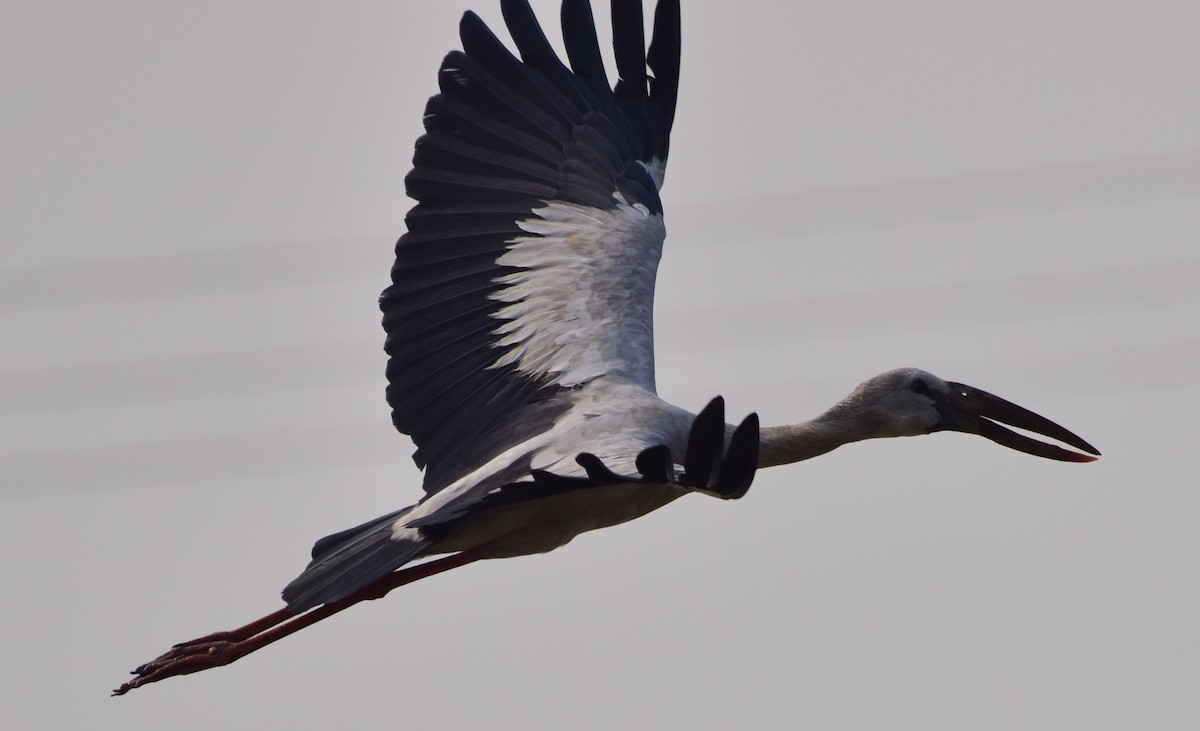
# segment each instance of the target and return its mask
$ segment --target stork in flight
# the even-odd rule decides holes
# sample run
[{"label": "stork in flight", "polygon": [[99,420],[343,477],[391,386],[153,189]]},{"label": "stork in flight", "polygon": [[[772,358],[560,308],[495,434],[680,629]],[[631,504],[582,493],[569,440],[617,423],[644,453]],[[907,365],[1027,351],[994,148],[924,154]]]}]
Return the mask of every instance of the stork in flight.
[{"label": "stork in flight", "polygon": [[[660,196],[678,87],[681,37],[678,0],[661,0],[656,8],[652,41],[646,49],[640,0],[612,0],[612,17],[617,83],[609,85],[588,0],[563,0],[561,20],[569,68],[554,53],[526,0],[502,0],[503,17],[521,58],[514,57],[478,16],[468,11],[459,25],[463,50],[447,54],[439,70],[439,93],[429,100],[406,191],[418,204],[409,211],[382,306],[388,358],[388,398],[395,426],[418,445],[414,458],[425,474],[420,502],[317,541],[308,567],[282,591],[286,607],[241,628],[185,642],[141,667],[115,694],[172,676],[224,665],[362,600],[379,598],[395,587],[481,559],[550,552],[583,532],[631,521],[693,491],[729,500],[746,494],[756,469],[808,459],[850,442],[950,430],[978,434],[1008,447],[1050,459],[1087,463],[1100,453],[1069,430],[994,395],[911,368],[893,370],[868,380],[819,417],[799,424],[761,428],[753,413],[736,427],[726,424],[719,396],[697,415],[661,400],[655,393],[652,309],[654,282],[665,233]],[[1051,438],[1089,454],[1072,451],[1013,432],[998,421]]]}]

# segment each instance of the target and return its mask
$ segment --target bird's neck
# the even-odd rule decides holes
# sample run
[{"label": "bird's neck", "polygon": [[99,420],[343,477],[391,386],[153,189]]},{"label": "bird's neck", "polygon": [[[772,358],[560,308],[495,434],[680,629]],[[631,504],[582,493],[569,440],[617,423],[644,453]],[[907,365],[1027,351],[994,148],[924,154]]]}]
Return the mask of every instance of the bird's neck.
[{"label": "bird's neck", "polygon": [[812,420],[795,424],[765,427],[760,430],[759,467],[769,467],[801,461],[824,454],[844,444],[864,438],[857,430],[833,409]]}]

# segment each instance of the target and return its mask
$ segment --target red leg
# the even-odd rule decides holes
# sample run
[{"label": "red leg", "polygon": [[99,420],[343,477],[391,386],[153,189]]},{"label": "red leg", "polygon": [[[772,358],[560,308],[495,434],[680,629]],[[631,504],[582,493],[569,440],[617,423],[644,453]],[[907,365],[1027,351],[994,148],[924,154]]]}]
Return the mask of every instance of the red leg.
[{"label": "red leg", "polygon": [[291,634],[363,601],[379,599],[397,587],[473,562],[479,557],[468,551],[394,572],[341,600],[320,606],[304,614],[294,615],[285,608],[231,631],[215,633],[176,645],[166,653],[134,670],[135,678],[113,691],[113,695],[122,695],[135,688],[170,677],[192,673],[228,664]]}]

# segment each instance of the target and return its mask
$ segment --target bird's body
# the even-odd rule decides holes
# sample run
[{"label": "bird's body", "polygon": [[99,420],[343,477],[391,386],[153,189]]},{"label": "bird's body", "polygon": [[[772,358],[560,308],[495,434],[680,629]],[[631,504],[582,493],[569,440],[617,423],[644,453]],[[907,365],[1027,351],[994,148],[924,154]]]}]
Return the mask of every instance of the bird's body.
[{"label": "bird's body", "polygon": [[[589,444],[589,451],[617,475],[638,475],[633,458],[645,449],[664,444],[675,454],[683,455],[694,416],[635,386],[624,384],[612,388],[584,387],[571,396],[572,408],[549,430],[500,454],[493,460],[421,502],[394,522],[392,531],[405,531],[407,526],[461,510],[466,513],[443,538],[431,546],[431,554],[475,549],[485,559],[547,552],[565,544],[580,533],[621,523],[641,516],[689,492],[681,486],[648,484],[638,481],[574,491],[472,511],[471,507],[484,495],[501,493],[505,484],[516,481],[502,476],[514,464],[529,465],[520,476],[525,477],[532,468],[561,476],[584,477],[586,473],[576,461],[579,444]],[[613,411],[612,404],[621,404],[621,410]]]},{"label": "bird's body", "polygon": [[[654,387],[653,292],[665,231],[661,197],[679,79],[679,0],[660,0],[647,50],[640,0],[613,0],[614,53],[619,80],[609,84],[587,0],[563,0],[562,26],[569,67],[553,51],[525,0],[501,0],[504,17],[521,58],[515,57],[473,13],[466,13],[459,29],[464,49],[445,56],[439,74],[440,93],[430,99],[406,190],[418,203],[406,216],[408,231],[398,241],[391,285],[381,296],[388,360],[388,399],[396,427],[418,445],[414,458],[425,471],[424,496],[418,503],[317,541],[307,569],[284,589],[286,608],[243,628],[185,643],[143,667],[117,693],[160,679],[227,663],[361,600],[377,598],[398,585],[479,559],[501,558],[552,551],[584,532],[633,520],[692,492],[728,499],[744,496],[757,469],[808,459],[852,441],[953,430],[980,434],[1006,446],[1053,459],[1088,462],[1093,458],[1019,435],[996,424],[1004,421],[1098,455],[1088,443],[1056,424],[990,394],[910,368],[891,370],[863,383],[845,399],[811,421],[760,429],[753,413],[737,426],[726,423],[720,397],[695,413],[660,400]],[[450,556],[407,568],[405,564],[442,553]]]}]

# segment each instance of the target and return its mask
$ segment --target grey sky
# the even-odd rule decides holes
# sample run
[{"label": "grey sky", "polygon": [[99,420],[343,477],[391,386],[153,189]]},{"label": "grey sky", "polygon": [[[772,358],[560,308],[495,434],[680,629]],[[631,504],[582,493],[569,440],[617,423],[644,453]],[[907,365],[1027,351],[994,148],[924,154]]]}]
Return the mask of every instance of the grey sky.
[{"label": "grey sky", "polygon": [[[3,543],[4,728],[456,728],[1185,729],[1200,723],[1200,611],[1196,412],[1200,409],[1200,45],[1200,6],[1181,2],[684,3],[683,81],[664,198],[669,236],[659,281],[657,347],[660,394],[693,410],[720,392],[734,418],[756,409],[768,424],[812,417],[869,375],[913,364],[1018,401],[1078,432],[1106,454],[1093,466],[1052,464],[958,434],[853,445],[811,462],[761,473],[747,498],[734,504],[696,497],[542,557],[480,563],[406,588],[228,667],[108,699],[125,672],[175,642],[252,619],[278,606],[278,590],[303,567],[312,540],[417,499],[420,478],[384,404],[382,336],[376,304],[407,207],[402,182],[441,55],[457,45],[457,17],[470,6],[502,33],[497,1],[382,3],[11,3],[0,35],[4,112],[0,125],[0,336],[0,539]],[[557,38],[555,3],[537,2],[549,35]]]}]

